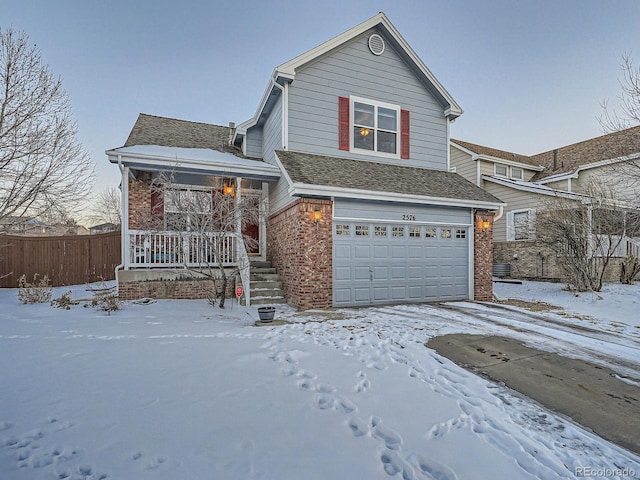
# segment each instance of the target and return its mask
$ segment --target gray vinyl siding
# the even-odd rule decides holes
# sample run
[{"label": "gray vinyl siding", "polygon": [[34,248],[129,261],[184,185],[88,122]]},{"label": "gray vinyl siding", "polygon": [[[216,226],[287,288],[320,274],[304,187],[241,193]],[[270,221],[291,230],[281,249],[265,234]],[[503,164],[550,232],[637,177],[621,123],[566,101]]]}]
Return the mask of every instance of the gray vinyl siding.
[{"label": "gray vinyl siding", "polygon": [[280,150],[283,148],[282,139],[282,98],[281,96],[275,104],[270,114],[263,127],[263,131],[262,148],[264,161],[272,164],[276,164],[274,150]]},{"label": "gray vinyl siding", "polygon": [[480,170],[481,176],[483,175],[494,176],[495,174],[494,164],[495,163],[482,160],[478,160],[480,163]]},{"label": "gray vinyl siding", "polygon": [[[262,145],[264,161],[272,164],[277,165],[275,150],[279,150],[283,149],[282,138],[282,96],[279,97],[263,127],[263,138]],[[275,184],[270,185],[269,205],[271,213],[275,212],[287,204],[291,202],[292,198],[288,192],[289,185],[283,175]]]},{"label": "gray vinyl siding", "polygon": [[[367,32],[299,70],[289,89],[289,150],[335,156],[443,170],[447,168],[447,121],[444,115],[443,108],[396,53],[387,41],[384,53],[380,56],[373,55],[368,49],[367,40],[371,32]],[[351,153],[338,149],[338,98],[352,95],[393,104],[410,111],[410,143],[411,159],[405,160]]]},{"label": "gray vinyl siding", "polygon": [[248,129],[245,138],[245,144],[246,156],[250,157],[263,158],[263,131],[262,127],[256,127],[258,126]]},{"label": "gray vinyl siding", "polygon": [[[334,218],[382,220],[407,224],[434,223],[456,225],[468,225],[472,224],[471,215],[471,210],[467,208],[396,203],[367,201],[344,199],[336,199],[334,203]],[[415,215],[415,221],[407,221],[403,215]]]},{"label": "gray vinyl siding", "polygon": [[472,159],[471,155],[461,151],[457,148],[451,147],[450,160],[450,164],[453,169],[455,167],[456,173],[462,176],[469,181],[477,185],[477,161]]}]

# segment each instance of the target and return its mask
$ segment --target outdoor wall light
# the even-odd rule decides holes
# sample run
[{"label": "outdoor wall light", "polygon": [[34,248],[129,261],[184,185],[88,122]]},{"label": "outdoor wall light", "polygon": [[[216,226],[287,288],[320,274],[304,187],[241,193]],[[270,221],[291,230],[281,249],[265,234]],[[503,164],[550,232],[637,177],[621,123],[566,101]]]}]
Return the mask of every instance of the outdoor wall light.
[{"label": "outdoor wall light", "polygon": [[313,222],[317,225],[322,218],[322,212],[316,209],[311,215]]},{"label": "outdoor wall light", "polygon": [[488,232],[491,228],[491,223],[487,218],[479,217],[478,220],[477,224],[477,228],[484,232]]},{"label": "outdoor wall light", "polygon": [[223,187],[223,194],[228,196],[235,197],[235,183],[233,180],[229,180],[224,182]]}]

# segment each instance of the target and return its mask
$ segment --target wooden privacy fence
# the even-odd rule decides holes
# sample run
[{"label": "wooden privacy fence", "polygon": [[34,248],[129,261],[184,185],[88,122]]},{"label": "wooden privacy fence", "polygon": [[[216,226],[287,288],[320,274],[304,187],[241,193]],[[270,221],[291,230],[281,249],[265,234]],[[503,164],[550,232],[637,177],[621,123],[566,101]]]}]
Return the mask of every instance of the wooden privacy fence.
[{"label": "wooden privacy fence", "polygon": [[103,234],[75,236],[42,237],[0,236],[0,288],[17,288],[20,275],[25,274],[30,283],[36,273],[39,279],[46,275],[50,278],[52,286],[75,285],[98,281],[115,279],[115,267],[121,263],[121,239],[120,232],[112,232]]}]

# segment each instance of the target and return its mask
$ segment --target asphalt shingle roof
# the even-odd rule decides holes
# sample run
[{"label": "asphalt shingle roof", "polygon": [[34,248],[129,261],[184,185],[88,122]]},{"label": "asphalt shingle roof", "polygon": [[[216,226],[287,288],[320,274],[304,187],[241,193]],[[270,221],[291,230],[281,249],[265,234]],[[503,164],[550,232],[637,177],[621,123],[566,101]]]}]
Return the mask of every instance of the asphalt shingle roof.
[{"label": "asphalt shingle roof", "polygon": [[528,156],[506,151],[480,145],[456,139],[451,139],[451,142],[455,143],[477,154],[489,156],[501,159],[513,161],[529,165],[540,166],[541,164],[534,161]]},{"label": "asphalt shingle roof", "polygon": [[456,173],[405,166],[325,156],[289,151],[276,151],[277,155],[290,178],[295,183],[353,189],[395,193],[501,204],[503,202]]},{"label": "asphalt shingle roof", "polygon": [[562,173],[567,173],[573,171],[580,166],[597,162],[640,153],[640,126],[630,128],[612,133],[542,153],[529,157],[534,161],[545,166],[545,171],[537,175],[535,179]]},{"label": "asphalt shingle roof", "polygon": [[139,145],[154,145],[184,148],[199,148],[230,152],[236,154],[240,153],[238,149],[228,145],[230,131],[229,127],[156,116],[140,113],[124,145],[125,147]]}]

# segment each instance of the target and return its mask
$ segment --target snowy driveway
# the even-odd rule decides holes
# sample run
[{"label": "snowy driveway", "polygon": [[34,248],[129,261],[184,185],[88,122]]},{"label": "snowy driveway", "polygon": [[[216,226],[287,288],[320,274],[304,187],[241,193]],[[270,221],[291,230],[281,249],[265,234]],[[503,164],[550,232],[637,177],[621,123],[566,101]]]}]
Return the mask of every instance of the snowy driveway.
[{"label": "snowy driveway", "polygon": [[[429,337],[449,333],[511,334],[559,351],[606,357],[606,363],[621,362],[617,371],[626,376],[638,360],[637,352],[623,359],[638,341],[633,325],[563,330],[550,324],[525,322],[515,314],[469,303],[446,306],[403,306],[339,311],[340,320],[315,322],[313,311],[303,316],[282,306],[279,317],[307,321],[276,327],[252,327],[256,311],[235,306],[222,312],[197,301],[160,301],[147,305],[130,304],[110,317],[78,306],[69,311],[52,309],[45,305],[19,305],[11,291],[0,291],[0,339],[0,479],[299,479],[357,478],[380,479],[574,478],[587,471],[620,478],[640,472],[640,458],[521,397],[471,374],[424,346]],[[606,341],[614,333],[621,341]]]}]

